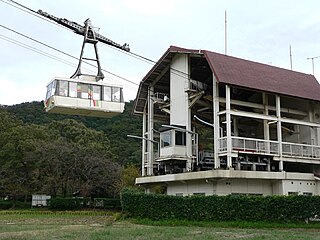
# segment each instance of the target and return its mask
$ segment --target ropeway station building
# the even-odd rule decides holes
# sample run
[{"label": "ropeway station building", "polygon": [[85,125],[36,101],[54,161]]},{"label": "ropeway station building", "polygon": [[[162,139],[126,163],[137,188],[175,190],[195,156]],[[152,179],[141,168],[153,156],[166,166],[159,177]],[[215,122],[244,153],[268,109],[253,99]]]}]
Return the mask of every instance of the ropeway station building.
[{"label": "ropeway station building", "polygon": [[306,74],[208,51],[187,49],[171,46],[141,81],[135,102],[133,112],[143,117],[142,146],[142,176],[136,179],[136,183],[151,192],[158,186],[165,187],[167,195],[222,195],[235,194],[258,195],[320,195],[320,86],[313,75]]}]

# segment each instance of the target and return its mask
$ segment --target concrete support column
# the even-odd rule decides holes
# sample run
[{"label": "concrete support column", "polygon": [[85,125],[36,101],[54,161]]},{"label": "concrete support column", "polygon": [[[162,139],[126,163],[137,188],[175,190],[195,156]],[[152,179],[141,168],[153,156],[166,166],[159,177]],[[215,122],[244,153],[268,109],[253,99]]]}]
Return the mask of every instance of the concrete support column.
[{"label": "concrete support column", "polygon": [[213,114],[214,134],[213,138],[214,148],[214,163],[215,169],[221,168],[220,167],[219,149],[219,145],[220,131],[219,114],[218,116],[219,110],[219,89],[217,81],[215,78],[214,74],[213,77]]},{"label": "concrete support column", "polygon": [[154,91],[153,87],[149,87],[148,90],[148,139],[149,141],[147,143],[148,154],[147,169],[147,175],[149,176],[153,175],[153,158],[154,154],[153,147],[153,138],[154,118],[154,107],[152,97],[154,93]]},{"label": "concrete support column", "polygon": [[276,95],[276,107],[277,125],[277,138],[279,146],[279,152],[280,158],[279,167],[279,171],[283,171],[283,167],[282,150],[282,136],[281,119],[281,107],[280,96],[278,95]]},{"label": "concrete support column", "polygon": [[252,166],[252,171],[256,171],[256,163],[253,163]]},{"label": "concrete support column", "polygon": [[[310,137],[311,137],[310,141],[311,145],[316,145],[316,131],[314,127],[310,127]],[[309,116],[309,120],[310,122],[314,122],[314,120],[313,107],[311,103],[310,102]]]},{"label": "concrete support column", "polygon": [[230,97],[231,99],[230,92],[230,88],[227,84],[226,86],[226,125],[227,143],[227,168],[231,168],[232,166],[232,159],[231,155],[232,147],[231,130],[231,116],[230,112],[231,108]]},{"label": "concrete support column", "polygon": [[187,130],[186,139],[186,154],[187,159],[186,166],[187,171],[191,171],[194,160],[194,158],[192,155],[192,137],[190,133],[192,131],[191,126],[191,120],[192,122],[191,114],[191,110],[189,106],[189,96],[186,90],[189,86],[190,74],[190,63],[189,54],[178,54],[172,59],[170,67],[170,97],[171,95],[170,104],[170,125],[173,125],[183,127]]},{"label": "concrete support column", "polygon": [[[146,140],[142,139],[142,170],[141,175],[144,176],[146,175],[146,170],[145,166],[146,160],[147,160],[145,155],[146,151]],[[143,138],[147,137],[145,136],[146,130],[146,109],[144,109],[142,120],[143,120],[142,129],[142,138]]]},{"label": "concrete support column", "polygon": [[[269,115],[269,108],[268,97],[266,93],[262,93],[262,98],[264,109],[264,115]],[[270,140],[270,134],[268,120],[263,120],[264,134],[264,140]],[[267,143],[267,153],[270,153],[270,143]],[[268,166],[270,169],[270,164]]]},{"label": "concrete support column", "polygon": [[239,132],[238,129],[239,131],[238,126],[238,117],[234,116],[233,117],[233,122],[234,136],[239,136]]},{"label": "concrete support column", "polygon": [[[262,94],[264,109],[264,113],[265,115],[269,115],[269,108],[268,101],[268,97],[266,93],[264,93]],[[266,140],[270,140],[270,136],[268,120],[263,120],[264,130],[264,139]]]},{"label": "concrete support column", "polygon": [[[192,171],[194,166],[193,167],[194,159],[191,157],[193,156],[192,151],[192,134],[190,134],[191,131],[192,133],[192,124],[191,119],[192,121],[191,113],[191,109],[189,106],[189,99],[187,93],[186,95],[187,107],[186,116],[186,120],[185,125],[186,123],[186,129],[189,133],[186,133],[186,144],[187,148],[186,148],[188,159],[187,163],[186,164],[186,170],[188,171]],[[189,82],[187,80],[186,83],[188,87]]]}]

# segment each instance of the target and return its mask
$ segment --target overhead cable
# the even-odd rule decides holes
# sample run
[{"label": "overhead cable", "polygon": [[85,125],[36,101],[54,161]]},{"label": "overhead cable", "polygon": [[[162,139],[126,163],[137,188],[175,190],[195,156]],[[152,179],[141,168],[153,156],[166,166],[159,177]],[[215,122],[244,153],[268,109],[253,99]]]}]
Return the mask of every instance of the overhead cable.
[{"label": "overhead cable", "polygon": [[[65,55],[72,58],[78,60],[79,62],[79,58],[76,57],[70,54],[58,49],[40,41],[26,35],[12,29],[1,24],[0,23],[0,27],[5,28],[5,29],[15,33],[19,35],[35,42],[49,48]],[[132,81],[121,76],[104,69],[100,69],[103,71],[111,75],[128,82],[135,85],[139,85],[138,84]],[[97,66],[93,64],[86,61],[82,61],[85,63],[93,67],[96,67],[97,69]]]},{"label": "overhead cable", "polygon": [[[6,0],[0,0],[2,2],[13,7],[25,12],[36,17],[37,17],[50,23],[58,26],[62,28],[70,30],[70,29],[67,28],[52,21],[51,21],[40,15],[35,11],[30,8],[27,7],[15,1],[10,0],[4,1]],[[11,2],[13,3],[10,3]]]},{"label": "overhead cable", "polygon": [[[12,4],[11,4],[3,0],[0,0],[0,1],[10,5],[30,14],[31,14],[42,19],[59,26],[70,31],[72,31],[72,30],[52,21],[38,14],[37,12],[30,8],[16,1],[12,0],[6,0],[14,3]],[[130,56],[143,61],[145,62],[153,65],[157,63],[157,62],[153,60],[143,56],[142,55],[131,52],[121,51],[118,49],[107,44],[104,44],[122,53],[124,53]],[[172,73],[181,77],[188,79],[190,79],[190,74],[184,72],[170,67],[170,69],[174,71]],[[135,85],[140,85],[136,83],[118,75],[110,72],[104,69],[100,69],[107,73]],[[87,64],[92,65],[91,63],[85,62]],[[14,4],[15,4],[20,7],[17,7],[13,5]],[[70,57],[75,58],[79,60],[79,59],[73,56]]]},{"label": "overhead cable", "polygon": [[14,39],[1,34],[0,33],[0,38],[4,40],[20,46],[27,49],[40,54],[42,55],[58,61],[74,67],[77,65],[73,63],[65,60],[56,56],[53,55],[40,50],[31,46],[16,40],[14,40]]}]

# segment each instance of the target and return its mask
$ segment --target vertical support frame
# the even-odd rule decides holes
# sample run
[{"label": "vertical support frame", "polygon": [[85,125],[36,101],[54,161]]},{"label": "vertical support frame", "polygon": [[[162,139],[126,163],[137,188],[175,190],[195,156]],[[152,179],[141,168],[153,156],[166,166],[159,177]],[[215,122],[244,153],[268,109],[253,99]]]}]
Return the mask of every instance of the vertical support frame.
[{"label": "vertical support frame", "polygon": [[153,138],[154,118],[154,107],[152,97],[154,93],[154,89],[151,85],[148,89],[148,122],[148,135],[147,150],[148,154],[147,167],[147,174],[148,176],[152,176],[153,174],[154,150],[153,152]]},{"label": "vertical support frame", "polygon": [[219,147],[220,131],[220,122],[218,112],[219,114],[219,85],[213,73],[213,114],[214,134],[213,138],[214,150],[214,165],[215,169],[220,169]]},{"label": "vertical support frame", "polygon": [[282,149],[282,136],[281,119],[281,100],[279,95],[276,95],[276,107],[277,125],[277,138],[279,146],[279,152],[280,158],[279,167],[279,171],[283,171],[283,166]]},{"label": "vertical support frame", "polygon": [[228,85],[226,85],[226,125],[227,143],[227,168],[232,168],[232,158],[231,153],[232,147],[231,128],[231,112],[230,114],[231,106],[231,101],[230,86]]},{"label": "vertical support frame", "polygon": [[[147,160],[145,155],[146,151],[146,140],[142,139],[142,170],[141,175],[144,176],[146,175],[146,167],[145,169],[146,160]],[[147,113],[146,115],[146,109],[144,109],[143,115],[143,119],[142,134],[142,138],[144,138],[146,133],[146,127],[147,129],[146,122]]]}]

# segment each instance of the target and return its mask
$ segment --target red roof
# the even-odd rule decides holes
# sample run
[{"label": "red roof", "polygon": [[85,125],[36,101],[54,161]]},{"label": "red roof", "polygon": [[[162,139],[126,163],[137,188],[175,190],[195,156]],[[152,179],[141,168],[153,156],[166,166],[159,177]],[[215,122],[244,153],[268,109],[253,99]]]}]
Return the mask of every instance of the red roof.
[{"label": "red roof", "polygon": [[251,61],[204,50],[187,49],[174,46],[170,46],[170,47],[146,75],[141,82],[138,91],[135,103],[135,112],[143,112],[144,106],[146,102],[147,88],[148,84],[156,79],[160,75],[161,71],[169,65],[174,55],[180,53],[187,53],[203,55],[206,59],[218,82],[251,89],[261,91],[318,101],[320,101],[320,85],[313,75],[303,73],[285,69]]},{"label": "red roof", "polygon": [[320,101],[320,85],[314,76],[312,75],[285,69],[268,65],[220,54],[208,51],[203,51],[204,54],[208,62],[218,81],[224,83],[248,88],[280,94],[314,100]]}]

